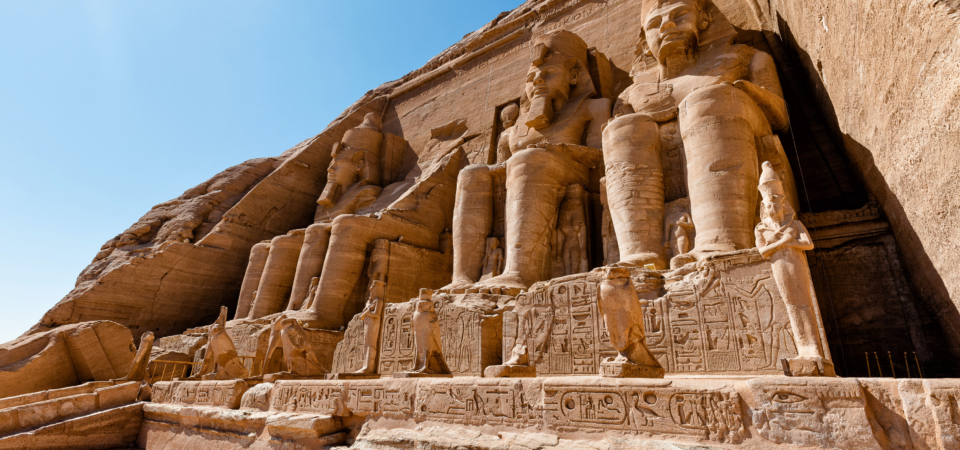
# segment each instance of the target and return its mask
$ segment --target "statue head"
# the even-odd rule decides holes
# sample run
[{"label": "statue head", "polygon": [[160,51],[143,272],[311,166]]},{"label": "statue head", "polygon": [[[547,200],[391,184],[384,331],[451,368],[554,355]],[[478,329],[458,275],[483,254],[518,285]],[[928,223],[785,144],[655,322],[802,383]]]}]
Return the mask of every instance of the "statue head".
[{"label": "statue head", "polygon": [[643,34],[642,38],[646,51],[662,63],[671,56],[682,55],[696,50],[699,44],[700,33],[707,29],[712,22],[712,18],[707,9],[707,0],[643,0],[641,17]]},{"label": "statue head", "polygon": [[588,49],[586,43],[577,35],[568,31],[562,30],[545,34],[539,38],[533,48],[533,60],[527,75],[522,103],[524,111],[529,110],[526,125],[538,129],[550,124],[556,111],[563,107],[571,97],[573,92],[586,81],[592,86],[587,69],[588,57]]},{"label": "statue head", "polygon": [[516,103],[510,103],[501,109],[500,118],[504,128],[510,128],[515,124],[520,112],[519,107]]},{"label": "statue head", "polygon": [[787,219],[791,219],[795,213],[789,202],[785,202],[786,196],[781,180],[769,161],[765,161],[762,165],[762,171],[758,188],[762,196],[760,216],[762,221],[768,226],[772,228],[776,228]]}]

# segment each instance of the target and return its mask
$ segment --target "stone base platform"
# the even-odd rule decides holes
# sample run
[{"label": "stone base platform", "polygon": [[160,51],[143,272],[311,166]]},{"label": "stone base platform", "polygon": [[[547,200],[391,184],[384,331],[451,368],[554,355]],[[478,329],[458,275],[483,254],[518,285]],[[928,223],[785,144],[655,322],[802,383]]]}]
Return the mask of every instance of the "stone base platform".
[{"label": "stone base platform", "polygon": [[[433,429],[439,441],[461,445],[484,442],[492,448],[505,439],[544,441],[537,448],[558,447],[579,441],[598,441],[675,442],[681,449],[693,444],[708,448],[759,449],[800,447],[818,449],[954,448],[960,440],[960,423],[956,420],[960,380],[878,379],[767,376],[751,378],[676,378],[654,379],[590,377],[484,378],[477,377],[346,380],[285,380],[248,387],[228,382],[180,382],[176,387],[158,383],[159,391],[175,394],[154,396],[154,403],[145,405],[140,445],[147,450],[197,447],[215,444],[215,448],[269,448],[271,442],[306,446],[343,444],[369,448],[400,447],[403,433]],[[459,430],[456,436],[442,430]],[[399,437],[391,445],[388,436]]]}]

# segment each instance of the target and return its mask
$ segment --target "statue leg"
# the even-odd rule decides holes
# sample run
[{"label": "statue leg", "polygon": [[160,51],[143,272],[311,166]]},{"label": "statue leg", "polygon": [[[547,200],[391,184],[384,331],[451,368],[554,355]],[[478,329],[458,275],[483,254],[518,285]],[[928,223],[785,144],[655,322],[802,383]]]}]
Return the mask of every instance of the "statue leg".
[{"label": "statue leg", "polygon": [[309,310],[305,311],[289,312],[287,316],[308,322],[310,327],[337,329],[345,325],[358,310],[351,296],[360,283],[365,271],[368,250],[376,239],[398,240],[402,235],[405,243],[423,248],[436,249],[439,243],[439,232],[410,222],[396,219],[387,212],[380,218],[349,215],[339,217],[333,221],[329,245],[316,294]]},{"label": "statue leg", "polygon": [[269,253],[270,245],[269,241],[265,241],[254,245],[251,249],[248,265],[242,282],[235,319],[246,319],[248,316],[255,298],[255,294],[257,290],[263,274]]},{"label": "statue leg", "polygon": [[492,230],[493,218],[493,182],[488,165],[470,165],[459,173],[457,183],[456,202],[454,210],[452,235],[453,245],[453,281],[445,289],[453,289],[477,282],[482,274],[482,264],[485,248],[485,243]]},{"label": "statue leg", "polygon": [[332,225],[325,223],[308,226],[304,236],[304,241],[297,264],[296,273],[293,284],[291,296],[286,310],[299,310],[306,299],[309,291],[311,279],[320,275],[328,247]]},{"label": "statue leg", "polygon": [[664,179],[660,156],[660,138],[658,125],[646,116],[638,114],[630,114],[618,118],[608,124],[603,133],[603,145],[607,199],[622,262],[640,265],[653,264],[659,269],[667,268],[661,240],[664,214]]},{"label": "statue leg", "polygon": [[271,240],[270,249],[265,268],[248,318],[255,319],[282,311],[288,299],[292,287],[300,252],[305,237],[301,229],[298,233],[296,230],[289,234],[278,236]]},{"label": "statue leg", "polygon": [[755,102],[741,90],[728,85],[717,85],[698,90],[688,96],[680,105],[679,118],[687,163],[687,179],[692,217],[696,230],[694,251],[729,251],[754,247],[754,230],[757,199],[758,168],[757,139],[771,133],[770,126]]},{"label": "statue leg", "polygon": [[525,288],[548,277],[553,264],[549,259],[551,246],[554,236],[559,205],[567,185],[576,184],[588,185],[588,169],[563,153],[541,149],[526,149],[515,154],[507,161],[506,240],[506,261],[504,273],[485,281],[481,285],[496,287]]}]

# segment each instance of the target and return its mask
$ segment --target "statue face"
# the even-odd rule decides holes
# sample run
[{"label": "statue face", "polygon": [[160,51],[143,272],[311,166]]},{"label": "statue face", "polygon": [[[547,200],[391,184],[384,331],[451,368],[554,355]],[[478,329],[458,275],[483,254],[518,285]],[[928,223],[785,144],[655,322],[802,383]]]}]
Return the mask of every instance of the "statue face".
[{"label": "statue face", "polygon": [[564,101],[570,97],[571,86],[577,84],[577,69],[567,69],[565,63],[569,56],[553,54],[540,66],[531,66],[526,79],[525,91],[528,98],[532,99],[540,97]]},{"label": "statue face", "polygon": [[768,217],[779,223],[783,220],[783,211],[782,204],[784,200],[784,197],[778,195],[774,195],[769,199],[765,199],[761,201],[761,217]]},{"label": "statue face", "polygon": [[644,27],[647,44],[654,57],[662,62],[664,58],[694,49],[697,45],[700,28],[698,24],[704,21],[700,16],[704,13],[699,11],[695,0],[672,0],[664,3],[649,12]]}]

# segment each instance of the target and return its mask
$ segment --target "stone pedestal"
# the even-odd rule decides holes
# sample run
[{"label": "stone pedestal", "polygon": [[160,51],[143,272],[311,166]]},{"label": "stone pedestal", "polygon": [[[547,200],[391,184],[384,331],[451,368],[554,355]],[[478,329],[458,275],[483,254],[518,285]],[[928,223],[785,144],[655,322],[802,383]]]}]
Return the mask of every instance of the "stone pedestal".
[{"label": "stone pedestal", "polygon": [[326,377],[327,380],[348,380],[371,379],[379,379],[381,375],[377,374],[369,374],[347,373],[334,373],[332,374],[327,374]]},{"label": "stone pedestal", "polygon": [[634,364],[627,361],[620,361],[608,358],[606,361],[601,362],[600,367],[600,376],[610,378],[663,378],[665,372],[663,368],[659,367],[651,367]]},{"label": "stone pedestal", "polygon": [[785,358],[781,360],[785,375],[796,377],[836,377],[834,366],[832,362],[824,360],[820,358],[810,358],[796,357],[794,358]]},{"label": "stone pedestal", "polygon": [[488,378],[535,378],[537,375],[535,366],[519,366],[497,365],[485,367],[483,377]]},{"label": "stone pedestal", "polygon": [[394,378],[452,378],[454,374],[434,374],[430,373],[410,372],[394,372],[391,376]]}]

